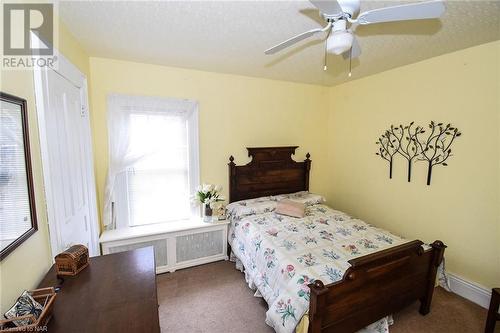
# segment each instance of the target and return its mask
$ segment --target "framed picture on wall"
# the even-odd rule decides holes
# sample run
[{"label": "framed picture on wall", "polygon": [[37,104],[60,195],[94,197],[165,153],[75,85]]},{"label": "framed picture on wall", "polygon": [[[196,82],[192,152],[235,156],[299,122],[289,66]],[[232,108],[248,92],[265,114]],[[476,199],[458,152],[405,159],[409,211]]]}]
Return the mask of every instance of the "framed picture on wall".
[{"label": "framed picture on wall", "polygon": [[27,117],[27,105],[26,100],[15,96],[0,92],[0,181],[0,260],[2,260],[16,248],[37,231],[37,224],[34,195]]}]

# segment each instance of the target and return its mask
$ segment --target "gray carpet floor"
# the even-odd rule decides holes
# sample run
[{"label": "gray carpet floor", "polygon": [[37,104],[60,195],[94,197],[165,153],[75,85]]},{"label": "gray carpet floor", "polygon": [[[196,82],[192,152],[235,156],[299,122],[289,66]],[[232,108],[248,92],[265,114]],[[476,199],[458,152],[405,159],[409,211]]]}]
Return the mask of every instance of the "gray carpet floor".
[{"label": "gray carpet floor", "polygon": [[[271,333],[275,331],[264,323],[267,304],[260,298],[256,298],[246,284],[243,273],[235,269],[234,263],[222,261],[159,275],[157,278],[160,321],[162,332],[202,333]],[[476,333],[483,332],[487,311],[475,304],[456,295],[437,288],[434,295],[431,313],[424,317],[418,313],[418,302],[394,315],[395,324],[389,328],[391,333],[434,333],[451,332]],[[500,332],[499,324],[495,332]]]}]

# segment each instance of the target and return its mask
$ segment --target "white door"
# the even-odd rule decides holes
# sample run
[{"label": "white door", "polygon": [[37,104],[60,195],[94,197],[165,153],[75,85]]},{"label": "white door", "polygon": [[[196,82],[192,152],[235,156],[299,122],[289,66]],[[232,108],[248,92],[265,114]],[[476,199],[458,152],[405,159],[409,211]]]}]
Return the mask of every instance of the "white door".
[{"label": "white door", "polygon": [[87,103],[86,78],[68,61],[59,54],[58,61],[58,70],[43,68],[35,71],[35,83],[37,111],[39,121],[43,168],[51,244],[53,256],[75,244],[83,244],[89,248],[90,255],[98,255],[96,201],[91,144],[91,136]]}]

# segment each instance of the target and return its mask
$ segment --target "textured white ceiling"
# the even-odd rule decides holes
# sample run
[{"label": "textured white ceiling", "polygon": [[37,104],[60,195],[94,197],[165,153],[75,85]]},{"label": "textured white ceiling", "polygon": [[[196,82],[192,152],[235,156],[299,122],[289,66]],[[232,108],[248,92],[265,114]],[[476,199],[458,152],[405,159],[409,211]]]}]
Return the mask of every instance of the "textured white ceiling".
[{"label": "textured white ceiling", "polygon": [[[324,85],[335,85],[347,80],[348,62],[337,56],[328,56],[329,68],[327,72],[323,71],[324,36],[314,37],[273,56],[266,56],[263,51],[269,47],[306,30],[315,28],[324,23],[312,5],[306,1],[201,1],[135,2],[61,1],[59,9],[61,18],[91,56],[104,57],[210,71]],[[500,39],[500,1],[458,1],[452,0],[447,2],[447,11],[440,20],[409,21],[358,27],[357,32],[363,53],[359,59],[353,61],[353,79],[377,73],[389,69],[468,47]],[[360,11],[403,3],[403,1],[362,1]]]}]

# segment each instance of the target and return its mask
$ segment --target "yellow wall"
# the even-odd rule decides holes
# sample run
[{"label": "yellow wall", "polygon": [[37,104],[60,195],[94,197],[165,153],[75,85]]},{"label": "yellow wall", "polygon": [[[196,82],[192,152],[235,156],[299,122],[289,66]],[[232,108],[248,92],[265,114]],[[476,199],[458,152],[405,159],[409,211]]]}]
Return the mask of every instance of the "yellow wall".
[{"label": "yellow wall", "polygon": [[311,188],[318,192],[325,192],[326,160],[326,147],[325,142],[328,89],[324,87],[206,72],[98,58],[90,58],[92,83],[91,87],[92,103],[92,114],[97,183],[101,205],[108,160],[106,112],[106,96],[111,93],[119,93],[193,99],[199,102],[200,165],[202,182],[221,184],[227,191],[228,181],[227,165],[229,156],[233,154],[238,164],[248,163],[245,147],[260,146],[297,145],[301,147],[296,156],[297,161],[304,159],[307,151],[311,152],[313,163]]},{"label": "yellow wall", "polygon": [[[38,231],[4,259],[0,263],[0,308],[1,314],[7,310],[24,289],[34,288],[39,282],[49,268],[52,262],[48,233],[47,214],[45,207],[45,197],[43,189],[43,180],[35,101],[33,74],[31,70],[2,70],[0,78],[0,91],[21,97],[27,100],[29,132],[30,137],[31,151],[38,225]],[[80,69],[88,77],[89,69],[88,57],[61,22],[59,28],[59,43],[55,46]]]},{"label": "yellow wall", "polygon": [[[379,226],[400,234],[430,242],[439,238],[447,244],[446,257],[448,270],[487,287],[497,287],[500,282],[500,67],[500,42],[497,41],[431,59],[330,88],[328,142],[330,177],[328,198],[331,205]],[[455,156],[450,158],[448,167],[434,167],[431,186],[426,186],[426,166],[422,161],[415,165],[411,184],[406,181],[406,165],[401,157],[396,161],[392,181],[388,177],[388,165],[375,154],[377,148],[375,142],[382,132],[392,124],[406,124],[412,121],[426,126],[430,120],[449,122],[460,129],[463,134],[453,146]]]}]

